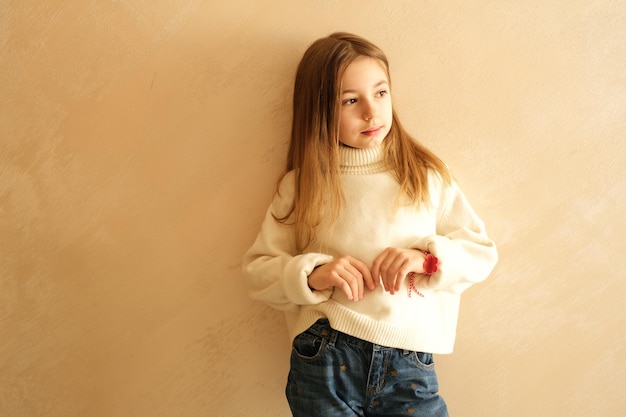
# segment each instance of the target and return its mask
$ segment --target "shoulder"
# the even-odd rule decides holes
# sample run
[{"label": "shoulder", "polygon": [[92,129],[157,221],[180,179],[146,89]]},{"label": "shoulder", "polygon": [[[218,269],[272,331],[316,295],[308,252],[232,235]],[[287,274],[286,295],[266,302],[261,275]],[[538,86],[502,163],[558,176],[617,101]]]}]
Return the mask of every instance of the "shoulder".
[{"label": "shoulder", "polygon": [[276,190],[277,194],[289,193],[293,193],[296,177],[295,169],[284,174],[278,181],[277,188]]},{"label": "shoulder", "polygon": [[455,183],[453,179],[445,177],[442,173],[432,168],[428,168],[428,184],[431,194],[434,192],[439,193],[447,191],[451,187],[453,187]]},{"label": "shoulder", "polygon": [[429,189],[429,194],[432,203],[441,207],[445,207],[450,201],[454,200],[463,195],[456,180],[448,170],[448,177],[438,171],[430,168],[428,173]]},{"label": "shoulder", "polygon": [[289,171],[281,177],[278,181],[272,203],[272,210],[276,216],[281,217],[287,216],[292,210],[295,191],[295,186],[296,176],[295,171]]}]

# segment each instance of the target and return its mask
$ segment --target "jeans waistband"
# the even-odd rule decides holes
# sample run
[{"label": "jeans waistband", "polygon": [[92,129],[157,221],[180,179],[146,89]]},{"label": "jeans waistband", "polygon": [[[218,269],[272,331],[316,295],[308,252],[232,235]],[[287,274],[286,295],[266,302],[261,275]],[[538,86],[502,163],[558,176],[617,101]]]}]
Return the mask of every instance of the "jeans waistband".
[{"label": "jeans waistband", "polygon": [[354,346],[358,346],[376,351],[383,350],[398,350],[407,355],[410,351],[403,349],[381,346],[336,330],[331,327],[328,319],[322,318],[317,321],[309,328],[308,332],[323,338],[327,339],[330,346],[335,346],[336,343],[343,342]]}]

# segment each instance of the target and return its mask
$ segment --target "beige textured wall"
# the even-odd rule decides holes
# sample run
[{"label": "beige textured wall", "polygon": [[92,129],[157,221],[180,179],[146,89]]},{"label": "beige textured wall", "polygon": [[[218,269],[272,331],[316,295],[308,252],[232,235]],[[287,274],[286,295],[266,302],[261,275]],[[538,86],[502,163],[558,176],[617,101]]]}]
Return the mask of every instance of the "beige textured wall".
[{"label": "beige textured wall", "polygon": [[291,83],[297,61],[310,41],[339,29],[360,33],[381,46],[391,59],[396,106],[406,126],[448,162],[500,248],[501,260],[490,280],[465,293],[455,355],[437,357],[442,392],[454,417],[626,416],[625,216],[626,186],[626,2],[605,0],[505,1],[223,1],[177,0],[58,1],[0,0],[0,417],[209,416],[288,416],[283,393],[289,350],[282,315],[247,299],[239,274],[241,256],[253,240],[283,164],[289,132]]}]

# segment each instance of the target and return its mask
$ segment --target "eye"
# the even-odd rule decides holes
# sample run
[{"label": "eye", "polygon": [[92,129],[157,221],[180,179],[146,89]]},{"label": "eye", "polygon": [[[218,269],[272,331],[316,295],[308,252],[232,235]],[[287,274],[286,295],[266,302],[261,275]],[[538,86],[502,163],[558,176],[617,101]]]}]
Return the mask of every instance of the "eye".
[{"label": "eye", "polygon": [[354,98],[350,98],[350,99],[343,100],[342,103],[343,105],[347,105],[356,103],[358,101]]},{"label": "eye", "polygon": [[380,90],[377,94],[378,97],[382,97],[388,94],[388,90]]}]

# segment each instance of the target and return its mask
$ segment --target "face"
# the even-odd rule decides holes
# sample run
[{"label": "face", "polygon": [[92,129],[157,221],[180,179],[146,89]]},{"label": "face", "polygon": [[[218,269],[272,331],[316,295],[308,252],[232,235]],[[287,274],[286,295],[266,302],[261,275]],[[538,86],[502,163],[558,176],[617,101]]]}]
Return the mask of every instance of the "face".
[{"label": "face", "polygon": [[391,129],[392,121],[392,108],[389,81],[383,63],[375,59],[367,57],[362,57],[354,61],[348,66],[343,74],[339,120],[339,140],[345,145],[356,148],[371,148],[380,145]]}]

